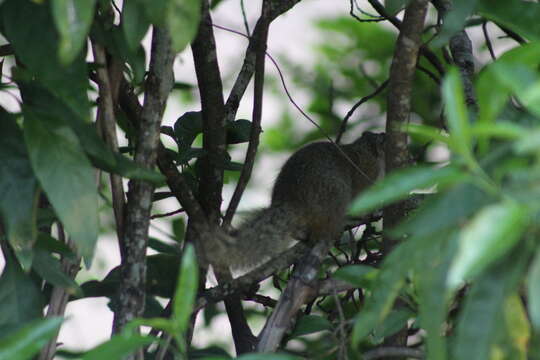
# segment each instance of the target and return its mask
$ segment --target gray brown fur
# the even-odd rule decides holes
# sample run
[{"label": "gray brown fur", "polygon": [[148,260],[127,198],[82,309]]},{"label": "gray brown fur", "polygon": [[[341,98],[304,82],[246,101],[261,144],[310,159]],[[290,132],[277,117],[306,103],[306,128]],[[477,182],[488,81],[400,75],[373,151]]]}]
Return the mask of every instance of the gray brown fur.
[{"label": "gray brown fur", "polygon": [[341,152],[334,144],[327,142],[312,143],[295,152],[283,166],[274,185],[270,207],[257,212],[252,218],[242,224],[232,236],[220,235],[215,239],[222,244],[214,244],[208,253],[210,262],[219,266],[229,266],[235,269],[246,269],[266,261],[284,251],[291,243],[293,239],[313,242],[334,240],[342,229],[345,221],[347,208],[356,195],[373,183],[381,175],[384,156],[384,134],[366,133],[353,143],[340,146]]}]

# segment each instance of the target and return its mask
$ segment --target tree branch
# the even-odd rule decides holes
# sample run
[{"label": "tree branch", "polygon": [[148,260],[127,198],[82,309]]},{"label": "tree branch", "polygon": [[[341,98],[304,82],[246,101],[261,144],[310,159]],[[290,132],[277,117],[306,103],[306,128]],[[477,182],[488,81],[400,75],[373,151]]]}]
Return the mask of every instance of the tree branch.
[{"label": "tree branch", "polygon": [[[388,108],[386,130],[387,137],[385,158],[386,172],[389,173],[408,164],[410,158],[407,146],[407,134],[401,131],[409,119],[413,77],[415,72],[421,41],[421,35],[428,4],[428,0],[412,0],[406,8],[400,33],[398,38],[390,71],[390,77],[388,97]],[[384,209],[384,229],[390,229],[402,220],[405,214],[402,204],[395,204]],[[385,235],[384,244],[385,252],[389,251],[394,241]]]},{"label": "tree branch", "polygon": [[[206,154],[200,160],[199,200],[211,226],[218,226],[221,218],[221,211],[224,164],[226,160],[226,129],[227,121],[224,115],[224,102],[222,92],[222,83],[217,58],[217,53],[208,1],[204,0],[202,4],[202,15],[198,33],[192,44],[192,49],[201,101],[203,125],[203,148]],[[236,296],[225,298],[225,305],[232,331],[237,354],[241,354],[252,350],[255,337],[248,325],[243,310],[240,298]],[[214,272],[219,283],[226,283],[233,279],[228,270],[215,267]],[[210,240],[205,237],[199,236],[195,242],[197,249],[202,249],[199,245]],[[201,277],[200,287],[204,287],[203,277]],[[199,255],[203,252],[198,250]],[[212,258],[207,260],[212,262]]]},{"label": "tree branch", "polygon": [[[464,29],[462,29],[450,38],[449,46],[453,61],[456,64],[460,71],[463,83],[466,103],[469,109],[476,112],[478,109],[477,103],[474,91],[473,79],[474,73],[474,57],[472,51],[472,43]],[[440,0],[434,2],[443,19],[445,19],[445,15],[453,8],[453,0]]]},{"label": "tree branch", "polygon": [[[126,252],[122,259],[121,269],[122,279],[119,288],[119,309],[115,313],[113,331],[117,334],[131,319],[142,316],[145,300],[146,262],[146,250],[148,238],[148,231],[154,186],[149,183],[138,180],[131,180],[129,187],[124,243]],[[167,98],[172,88],[173,80],[173,73],[172,68],[174,55],[171,51],[169,34],[163,28],[153,27],[150,65],[145,90],[144,103],[138,129],[135,156],[135,162],[141,166],[151,168],[155,165],[158,149],[160,129],[160,125]],[[141,358],[142,353],[138,352],[137,358]]]},{"label": "tree branch", "polygon": [[268,11],[262,13],[255,27],[248,46],[241,69],[236,79],[232,89],[227,99],[225,106],[225,117],[226,121],[230,121],[234,120],[238,108],[241,100],[255,70],[255,61],[257,49],[257,41],[260,37],[260,32],[266,30],[271,22],[280,15],[288,11],[301,0],[272,0],[267,2]]},{"label": "tree branch", "polygon": [[296,314],[300,308],[308,299],[313,297],[317,292],[317,282],[318,272],[322,261],[328,252],[332,245],[332,241],[324,241],[322,240],[317,242],[297,265],[294,272],[271,315],[266,322],[264,327],[259,336],[259,342],[257,345],[257,352],[275,352],[287,330],[291,327]]},{"label": "tree branch", "polygon": [[[421,37],[428,6],[428,0],[411,0],[406,8],[403,21],[397,41],[390,70],[390,78],[388,96],[388,105],[386,129],[385,167],[387,174],[408,165],[410,160],[407,144],[407,134],[402,130],[405,124],[409,121],[412,87],[413,80],[421,44]],[[383,244],[384,255],[388,253],[399,240],[389,235],[389,231],[402,221],[407,216],[407,207],[403,202],[384,207],[383,212],[384,225]],[[394,345],[405,345],[407,338],[407,328],[405,327],[394,335],[385,340],[385,344]]]},{"label": "tree branch", "polygon": [[[367,0],[377,12],[382,16],[389,20],[397,29],[401,31],[402,23],[398,18],[389,14],[386,9],[379,1],[375,0]],[[419,53],[423,56],[436,68],[438,72],[441,76],[445,74],[444,66],[440,63],[439,59],[436,54],[431,51],[427,46],[420,46]]]},{"label": "tree branch", "polygon": [[[99,101],[97,115],[98,122],[101,126],[105,141],[114,153],[118,151],[118,143],[116,135],[116,124],[115,120],[113,95],[109,75],[105,50],[102,46],[92,41],[92,46],[95,62],[99,65],[96,72],[99,88]],[[121,176],[110,173],[110,179],[112,195],[113,209],[115,219],[117,236],[121,245],[123,242],[125,205],[125,195]],[[123,246],[120,246],[120,250],[124,252]]]},{"label": "tree branch", "polygon": [[265,64],[268,31],[270,23],[268,19],[268,8],[264,5],[269,2],[264,2],[261,16],[257,23],[257,37],[253,38],[252,42],[256,52],[253,104],[252,123],[249,143],[243,167],[237,184],[224,218],[223,225],[227,229],[230,225],[233,217],[235,213],[243,193],[251,176],[252,171],[259,143],[259,137],[261,130],[262,106],[262,102],[264,82]]},{"label": "tree branch", "polygon": [[[188,215],[193,224],[197,229],[197,231],[202,232],[208,228],[206,217],[201,207],[190,188],[184,177],[178,170],[173,159],[161,141],[158,146],[158,156],[157,161],[159,169],[166,178],[166,181],[173,194]],[[132,124],[137,128],[140,126],[141,120],[142,107],[128,82],[124,80],[121,84],[120,89],[119,98],[120,106]]]}]

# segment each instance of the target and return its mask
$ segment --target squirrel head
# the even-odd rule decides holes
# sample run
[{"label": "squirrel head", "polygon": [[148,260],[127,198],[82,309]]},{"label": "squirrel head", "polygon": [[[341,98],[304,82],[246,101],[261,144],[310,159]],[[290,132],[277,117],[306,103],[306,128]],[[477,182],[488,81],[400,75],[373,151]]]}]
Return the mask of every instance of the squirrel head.
[{"label": "squirrel head", "polygon": [[378,169],[378,174],[377,178],[379,179],[383,177],[385,172],[385,151],[386,133],[375,133],[367,131],[362,134],[362,136],[355,141],[353,145],[358,147],[369,153],[376,160]]},{"label": "squirrel head", "polygon": [[362,134],[362,136],[355,141],[355,145],[359,145],[368,150],[374,157],[379,158],[384,158],[385,150],[385,145],[386,133],[375,133],[367,131]]}]

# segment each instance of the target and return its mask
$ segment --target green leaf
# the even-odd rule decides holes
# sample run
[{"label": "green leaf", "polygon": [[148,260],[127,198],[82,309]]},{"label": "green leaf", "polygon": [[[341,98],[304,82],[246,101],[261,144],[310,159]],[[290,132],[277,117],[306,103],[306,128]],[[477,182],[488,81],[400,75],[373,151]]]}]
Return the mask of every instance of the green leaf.
[{"label": "green leaf", "polygon": [[523,274],[529,257],[522,248],[517,251],[482,275],[477,279],[467,292],[465,301],[457,323],[455,338],[453,342],[453,351],[451,359],[491,359],[492,346],[496,341],[500,326],[504,319],[504,304],[507,298],[516,289]]},{"label": "green leaf", "polygon": [[372,285],[377,275],[378,271],[377,269],[370,266],[364,265],[348,265],[337,269],[333,275],[334,278],[342,280],[354,285],[360,288],[370,288]]},{"label": "green leaf", "polygon": [[445,15],[442,28],[433,42],[433,47],[440,47],[446,45],[449,41],[451,37],[459,31],[463,30],[466,21],[473,12],[476,7],[478,0],[469,0],[465,1],[458,1],[452,2],[452,8]]},{"label": "green leaf", "polygon": [[531,334],[529,321],[524,307],[519,295],[515,293],[506,298],[504,305],[504,321],[508,336],[504,338],[509,344],[513,353],[513,359],[527,359],[527,355],[530,341]]},{"label": "green leaf", "polygon": [[250,140],[251,129],[252,125],[251,121],[243,119],[238,120],[234,121],[227,124],[227,144],[237,144],[247,142]]},{"label": "green leaf", "polygon": [[526,228],[529,216],[527,209],[515,202],[507,201],[488,206],[479,212],[462,230],[460,234],[458,251],[448,274],[447,284],[450,289],[455,289],[465,281],[473,278],[481,273],[491,264],[502,257],[518,242]]},{"label": "green leaf", "polygon": [[537,251],[532,264],[530,267],[527,280],[527,288],[528,308],[532,324],[537,332],[540,332],[540,251]]},{"label": "green leaf", "polygon": [[473,126],[471,130],[472,134],[478,137],[484,137],[489,138],[493,137],[498,138],[514,140],[514,139],[518,139],[526,135],[530,131],[525,128],[517,124],[509,122],[500,121],[495,123],[489,124],[482,123],[478,123]]},{"label": "green leaf", "polygon": [[4,110],[0,109],[0,156],[0,215],[5,228],[6,236],[22,266],[26,271],[30,268],[32,260],[32,247],[36,239],[36,219],[38,194],[37,189],[37,181],[33,174],[22,133],[14,120]]},{"label": "green leaf", "polygon": [[181,52],[193,39],[197,32],[200,19],[201,7],[200,0],[156,0],[150,1],[140,0],[136,0],[144,9],[146,16],[154,25],[166,27],[169,31],[172,41],[172,48],[174,52]]},{"label": "green leaf", "polygon": [[92,257],[98,230],[98,195],[95,182],[95,174],[76,137],[72,130],[55,117],[38,117],[30,108],[24,108],[24,133],[33,169],[50,202],[76,245],[79,252],[89,264]]},{"label": "green leaf", "polygon": [[443,82],[442,89],[443,98],[445,103],[445,109],[451,137],[452,148],[462,156],[468,164],[474,161],[472,157],[472,139],[468,115],[464,97],[463,88],[459,71],[453,66],[448,72]]},{"label": "green leaf", "polygon": [[157,340],[152,337],[135,334],[130,334],[124,331],[122,334],[116,335],[109,340],[89,351],[82,357],[82,360],[92,360],[115,359],[120,359],[135,352],[135,351],[143,346],[148,345]]},{"label": "green leaf", "polygon": [[30,321],[41,317],[44,304],[44,301],[40,290],[30,276],[22,271],[15,259],[7,256],[6,261],[6,265],[0,278],[0,334],[6,336],[15,331],[21,326]]},{"label": "green leaf", "polygon": [[450,295],[446,288],[445,282],[449,266],[455,252],[457,232],[456,230],[446,231],[444,230],[432,236],[441,245],[422,248],[422,256],[425,261],[417,261],[415,268],[415,276],[418,294],[418,320],[421,328],[425,330],[427,334],[426,341],[426,346],[429,359],[443,360],[447,359],[447,338],[440,335],[446,319]]},{"label": "green leaf", "polygon": [[58,331],[63,320],[62,318],[57,317],[55,318],[38,319],[27,324],[15,333],[11,335],[4,337],[0,340],[0,359],[5,360],[23,360],[30,359],[39,352],[49,339],[53,337]]},{"label": "green leaf", "polygon": [[450,139],[448,135],[444,133],[439,129],[435,127],[430,126],[421,124],[415,124],[411,123],[406,125],[405,131],[412,135],[417,135],[427,139],[429,141],[436,141],[445,144],[449,144]]},{"label": "green leaf", "polygon": [[385,7],[388,13],[394,15],[396,14],[405,7],[407,6],[410,1],[411,0],[385,0]]},{"label": "green leaf", "polygon": [[[502,72],[497,73],[496,68],[497,65],[503,64],[511,68],[515,66],[520,67],[527,66],[530,70],[535,71],[540,61],[540,43],[530,43],[515,48],[503,54],[494,64],[490,65],[480,73],[477,83],[477,89],[479,108],[479,122],[484,123],[492,123],[501,110],[503,109],[509,98],[511,88],[507,86],[514,81],[512,76],[506,78],[506,83],[500,81],[505,79]],[[518,85],[516,90],[520,90],[520,85]]]},{"label": "green leaf", "polygon": [[177,256],[181,253],[179,247],[166,243],[156,238],[155,238],[150,237],[149,240],[148,246],[154,250],[158,252]]},{"label": "green leaf", "polygon": [[332,329],[331,323],[325,318],[321,316],[315,315],[305,315],[300,318],[295,327],[291,335],[291,338],[299,337],[300,336],[315,333],[326,330]]},{"label": "green leaf", "polygon": [[[57,32],[53,30],[55,26],[50,10],[48,1],[39,3],[32,1],[6,0],[2,6],[1,14],[3,26],[2,33],[13,47],[17,58],[25,67],[18,67],[14,69],[13,76],[19,82],[24,78],[28,82],[38,81],[67,104],[73,112],[85,119],[89,117],[90,104],[87,93],[89,84],[87,76],[88,71],[85,59],[86,54],[82,52],[67,65],[60,62],[58,57],[60,40]],[[22,98],[27,102],[24,93]],[[82,3],[87,1],[76,1]]]},{"label": "green leaf", "polygon": [[540,4],[534,2],[520,1],[494,0],[479,0],[478,9],[479,14],[488,19],[501,24],[530,40],[540,40],[540,23],[537,21],[540,15]]},{"label": "green leaf", "polygon": [[51,5],[53,18],[60,36],[59,47],[59,56],[61,63],[68,64],[79,54],[86,43],[86,39],[94,16],[95,0],[87,0],[83,1],[75,0],[52,0]]},{"label": "green leaf", "polygon": [[409,195],[411,191],[429,187],[437,184],[440,186],[461,180],[466,176],[454,167],[448,166],[438,169],[427,167],[416,167],[395,171],[371,187],[361,193],[352,203],[350,207],[349,212],[354,215],[364,214],[391,203],[404,199]]},{"label": "green leaf", "polygon": [[122,13],[122,27],[126,40],[127,44],[132,51],[136,50],[139,47],[140,43],[147,32],[149,28],[150,23],[145,14],[143,5],[136,0],[125,0]]},{"label": "green leaf", "polygon": [[510,64],[503,62],[496,62],[491,68],[500,83],[512,91],[523,105],[535,115],[540,115],[540,106],[538,103],[540,99],[540,78],[538,77],[536,69],[532,69],[525,65],[516,63]]},{"label": "green leaf", "polygon": [[187,329],[195,300],[198,287],[198,281],[199,271],[193,246],[189,243],[185,248],[180,267],[180,273],[178,279],[177,286],[174,298],[173,309],[173,320],[176,331],[183,334]]},{"label": "green leaf", "polygon": [[37,249],[35,253],[33,265],[33,269],[45,280],[51,284],[65,289],[68,294],[81,296],[82,292],[77,283],[63,272],[62,267],[59,261],[46,251]]},{"label": "green leaf", "polygon": [[206,152],[205,150],[201,148],[189,148],[185,150],[180,152],[177,158],[178,163],[182,164],[186,164],[191,160],[195,158],[199,158],[207,153]]},{"label": "green leaf", "polygon": [[386,257],[375,281],[378,286],[373,289],[371,294],[365,301],[364,307],[356,317],[351,339],[353,347],[357,347],[360,341],[375,329],[386,317],[390,313],[393,304],[401,288],[403,287],[407,272],[411,265],[410,260],[415,257],[411,255],[414,250],[411,246],[412,242],[405,242],[396,248]]},{"label": "green leaf", "polygon": [[172,40],[172,50],[175,52],[181,52],[185,47],[191,43],[197,33],[201,14],[201,7],[200,0],[169,0],[169,4],[166,16],[167,27]]},{"label": "green leaf", "polygon": [[191,146],[197,135],[202,133],[203,129],[202,120],[202,116],[200,111],[196,112],[187,112],[185,113],[177,119],[174,125],[174,132],[178,143],[179,149],[187,149]]},{"label": "green leaf", "polygon": [[55,253],[69,259],[73,260],[77,259],[75,253],[64,243],[54,238],[48,234],[39,231],[35,247],[36,249],[40,250],[44,250],[50,253]]},{"label": "green leaf", "polygon": [[540,136],[540,128],[536,128],[531,130],[530,130],[519,139],[514,145],[515,151],[519,154],[525,154],[536,153],[540,147],[540,141],[538,137]]},{"label": "green leaf", "polygon": [[441,193],[431,195],[430,199],[424,201],[421,207],[412,213],[410,217],[393,231],[396,237],[405,236],[431,236],[438,238],[438,233],[447,233],[451,230],[459,227],[464,223],[469,220],[472,215],[484,206],[493,201],[487,194],[475,186],[467,183],[461,183]]},{"label": "green leaf", "polygon": [[374,342],[377,343],[382,342],[385,338],[393,335],[402,329],[407,325],[408,320],[414,316],[413,312],[405,308],[399,308],[397,309],[393,309],[388,315],[383,322],[378,325],[374,330]]}]

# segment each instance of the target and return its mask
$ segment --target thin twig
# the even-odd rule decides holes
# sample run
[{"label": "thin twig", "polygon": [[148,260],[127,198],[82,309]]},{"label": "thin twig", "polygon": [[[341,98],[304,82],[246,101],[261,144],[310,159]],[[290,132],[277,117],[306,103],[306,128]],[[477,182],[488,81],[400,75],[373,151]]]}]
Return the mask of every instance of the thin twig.
[{"label": "thin twig", "polygon": [[[51,295],[46,316],[47,317],[52,317],[63,316],[65,312],[70,295],[67,293],[66,289],[58,286],[54,286]],[[64,257],[61,260],[61,270],[69,278],[74,279],[80,268],[79,266],[80,258],[72,259]],[[58,333],[49,340],[46,346],[43,347],[38,358],[40,360],[49,360],[53,359],[56,352],[58,335]],[[61,224],[57,222],[58,237],[61,242],[66,244],[73,249],[73,242],[65,236],[64,230]]]},{"label": "thin twig", "polygon": [[360,99],[348,112],[344,118],[340,126],[335,142],[339,144],[343,135],[345,131],[350,117],[352,116],[356,109],[364,103],[381,93],[385,89],[388,84],[389,80],[387,79],[381,84],[376,88],[374,92]]},{"label": "thin twig", "polygon": [[334,288],[333,294],[334,300],[336,304],[336,307],[338,311],[339,321],[338,330],[340,335],[339,342],[339,349],[338,358],[344,360],[348,360],[347,347],[347,336],[346,327],[347,321],[346,321],[344,313],[339,296],[338,297],[337,292]]},{"label": "thin twig", "polygon": [[[361,9],[359,7],[356,3],[356,0],[350,0],[350,7],[349,14],[355,19],[360,22],[379,22],[387,20],[384,18],[379,16],[379,17],[369,14]],[[363,19],[354,14],[354,7],[356,7],[363,14],[372,17],[369,19]]]},{"label": "thin twig", "polygon": [[491,40],[487,29],[487,21],[483,21],[482,25],[482,29],[483,33],[486,43],[486,45],[489,51],[491,57],[495,62],[496,58],[496,55],[495,55]]},{"label": "thin twig", "polygon": [[182,208],[181,208],[174,211],[169,212],[161,214],[155,214],[150,217],[150,219],[153,219],[167,217],[175,215],[181,213],[185,212],[186,211]]},{"label": "thin twig", "polygon": [[244,0],[240,0],[240,4],[242,16],[246,33],[249,38],[250,34],[250,30],[249,25],[247,18],[246,11],[245,7]]},{"label": "thin twig", "polygon": [[265,10],[263,4],[263,12],[257,24],[262,29],[258,32],[256,41],[256,52],[254,82],[253,110],[250,139],[243,167],[238,181],[225,215],[223,222],[223,227],[228,228],[230,225],[244,191],[251,176],[252,171],[259,143],[259,138],[261,130],[262,109],[265,65],[265,57],[267,44],[268,30],[270,23],[266,17]]}]

